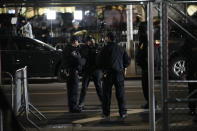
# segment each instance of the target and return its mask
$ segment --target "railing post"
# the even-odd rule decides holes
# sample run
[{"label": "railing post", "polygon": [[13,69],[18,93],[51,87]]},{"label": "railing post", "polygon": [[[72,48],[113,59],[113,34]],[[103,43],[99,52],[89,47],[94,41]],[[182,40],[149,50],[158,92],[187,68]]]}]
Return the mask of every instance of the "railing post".
[{"label": "railing post", "polygon": [[161,90],[162,108],[162,113],[163,123],[162,127],[163,131],[168,131],[168,100],[167,102],[168,96],[168,5],[167,1],[163,0],[160,5],[160,14],[161,18],[160,23],[160,30],[161,48]]},{"label": "railing post", "polygon": [[149,112],[151,113],[149,113],[150,131],[155,131],[155,103],[154,86],[154,37],[153,33],[154,35],[153,22],[153,4],[154,3],[150,2],[148,4],[147,13],[148,11],[147,23],[148,29],[147,27],[148,31],[148,80],[149,96]]},{"label": "railing post", "polygon": [[3,131],[3,114],[1,108],[0,111],[0,131]]}]

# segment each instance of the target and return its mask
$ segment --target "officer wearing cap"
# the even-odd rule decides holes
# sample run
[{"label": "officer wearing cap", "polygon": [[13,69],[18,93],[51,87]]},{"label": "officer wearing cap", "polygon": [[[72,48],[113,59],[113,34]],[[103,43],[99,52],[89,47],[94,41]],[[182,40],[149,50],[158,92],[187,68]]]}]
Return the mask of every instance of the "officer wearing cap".
[{"label": "officer wearing cap", "polygon": [[82,56],[86,59],[86,63],[84,67],[83,73],[82,86],[80,96],[79,102],[79,106],[82,108],[84,107],[84,103],[86,94],[90,80],[92,79],[94,83],[97,93],[99,99],[102,104],[103,97],[103,93],[101,85],[102,72],[96,65],[96,57],[99,50],[99,48],[98,44],[95,43],[93,38],[91,37],[93,36],[87,36],[86,40],[86,44],[81,47],[81,52]]},{"label": "officer wearing cap", "polygon": [[127,112],[126,108],[125,97],[124,82],[125,68],[129,66],[130,62],[130,59],[125,49],[114,42],[115,40],[115,35],[111,32],[109,32],[105,38],[107,45],[102,49],[97,58],[97,62],[98,66],[104,70],[103,87],[103,118],[105,119],[109,119],[110,113],[110,107],[111,99],[112,87],[114,84],[116,91],[116,97],[118,102],[119,110],[120,117],[123,119],[127,117]]},{"label": "officer wearing cap", "polygon": [[68,100],[69,112],[73,113],[77,113],[81,112],[81,110],[78,106],[77,104],[78,94],[78,85],[79,81],[78,72],[81,71],[82,67],[85,63],[84,58],[83,60],[79,52],[79,45],[77,36],[72,36],[71,39],[71,44],[68,45],[64,48],[63,53],[63,59],[64,65],[67,71],[66,76],[67,74],[67,90]]},{"label": "officer wearing cap", "polygon": [[82,29],[79,28],[79,22],[75,21],[73,23],[73,27],[70,31],[71,35],[74,35],[74,33]]},{"label": "officer wearing cap", "polygon": [[71,36],[74,35],[78,36],[78,42],[80,43],[84,42],[85,34],[85,33],[88,31],[84,30],[83,29],[80,25],[79,27],[79,22],[78,21],[74,21],[73,23],[73,27],[71,28],[70,33]]}]

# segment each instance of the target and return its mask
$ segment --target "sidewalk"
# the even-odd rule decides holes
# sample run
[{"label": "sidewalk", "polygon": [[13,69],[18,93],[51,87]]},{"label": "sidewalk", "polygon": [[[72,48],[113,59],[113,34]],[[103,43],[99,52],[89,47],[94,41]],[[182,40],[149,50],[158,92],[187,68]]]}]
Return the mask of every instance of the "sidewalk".
[{"label": "sidewalk", "polygon": [[[148,110],[140,109],[129,109],[128,112],[128,117],[124,120],[120,120],[119,114],[117,109],[112,109],[111,111],[110,120],[103,120],[101,117],[101,110],[97,109],[93,110],[94,109],[87,109],[81,113],[71,113],[73,114],[64,111],[60,112],[52,113],[44,113],[46,117],[47,115],[48,120],[39,122],[38,124],[41,128],[41,131],[149,131],[149,112]],[[169,112],[169,131],[197,131],[197,124],[192,122],[192,117],[187,114],[187,110],[181,111],[181,113],[177,110],[175,115],[174,110],[170,111]],[[161,110],[157,110],[156,113],[156,130],[158,131],[162,131],[162,123]],[[29,128],[28,131],[35,131],[38,129],[33,128]]]},{"label": "sidewalk", "polygon": [[[41,128],[42,128],[41,131],[127,131],[133,129],[145,131],[149,129],[148,120],[148,110],[140,109],[129,109],[128,112],[128,116],[125,120],[121,120],[119,116],[118,111],[117,109],[112,109],[111,111],[110,120],[103,120],[101,116],[102,116],[101,110],[99,109],[87,109],[80,113],[72,113],[72,114],[67,112],[51,113],[45,113],[45,116],[49,119],[46,121],[42,121],[38,123]],[[30,128],[32,129],[28,129],[28,131],[36,131],[36,129]]]}]

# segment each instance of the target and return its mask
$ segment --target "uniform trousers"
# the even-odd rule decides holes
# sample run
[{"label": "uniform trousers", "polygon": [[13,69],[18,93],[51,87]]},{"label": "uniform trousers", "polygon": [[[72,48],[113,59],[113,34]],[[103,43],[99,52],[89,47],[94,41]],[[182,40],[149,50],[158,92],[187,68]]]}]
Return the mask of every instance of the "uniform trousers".
[{"label": "uniform trousers", "polygon": [[[125,96],[124,82],[124,78],[122,79],[116,79],[120,76],[116,76],[118,75],[114,73],[106,73],[108,74],[104,74],[103,85],[103,115],[108,116],[110,115],[111,96],[112,92],[112,87],[114,84],[116,92],[116,97],[118,102],[119,112],[120,116],[121,116],[127,113],[126,107]],[[121,77],[123,76],[125,75],[121,75]]]},{"label": "uniform trousers", "polygon": [[87,73],[86,72],[82,80],[82,87],[80,95],[79,104],[79,105],[83,103],[84,103],[86,94],[87,92],[89,83],[92,77],[95,86],[98,97],[101,103],[102,103],[103,99],[103,92],[101,83],[102,73],[100,70],[95,70],[95,71]]},{"label": "uniform trousers", "polygon": [[78,105],[77,107],[78,92],[78,86],[79,80],[78,75],[78,71],[74,70],[70,70],[72,71],[69,71],[69,75],[67,81],[67,89],[68,103],[69,109],[70,111],[76,109],[77,109]]}]

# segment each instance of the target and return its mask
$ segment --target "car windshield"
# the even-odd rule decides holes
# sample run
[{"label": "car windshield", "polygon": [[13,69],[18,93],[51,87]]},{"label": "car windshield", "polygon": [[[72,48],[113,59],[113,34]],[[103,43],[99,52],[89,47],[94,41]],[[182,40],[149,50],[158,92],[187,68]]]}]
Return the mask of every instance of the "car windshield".
[{"label": "car windshield", "polygon": [[48,44],[41,41],[37,39],[32,39],[34,40],[38,43],[45,47],[50,49],[51,50],[55,50],[57,49]]}]

